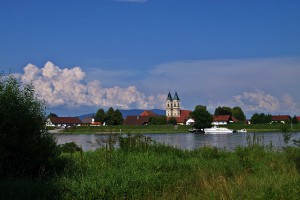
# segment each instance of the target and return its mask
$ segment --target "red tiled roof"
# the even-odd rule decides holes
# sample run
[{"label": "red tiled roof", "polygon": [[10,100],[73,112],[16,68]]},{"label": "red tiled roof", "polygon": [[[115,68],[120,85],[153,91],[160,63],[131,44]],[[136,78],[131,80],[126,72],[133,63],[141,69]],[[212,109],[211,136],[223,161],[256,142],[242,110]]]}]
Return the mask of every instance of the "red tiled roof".
[{"label": "red tiled roof", "polygon": [[159,116],[153,112],[149,110],[147,110],[143,111],[140,115],[141,116]]},{"label": "red tiled roof", "polygon": [[127,116],[124,122],[125,125],[143,125],[149,123],[149,121],[150,117],[148,116]]},{"label": "red tiled roof", "polygon": [[299,123],[300,121],[300,116],[296,116],[296,118],[298,121]]},{"label": "red tiled roof", "polygon": [[[189,118],[189,116],[192,111],[190,110],[180,110],[180,117],[174,117],[176,119],[177,123],[185,123]],[[167,117],[167,121],[172,118],[172,117]]]},{"label": "red tiled roof", "polygon": [[272,121],[283,121],[291,119],[290,118],[290,116],[288,115],[279,115],[275,116],[272,116]]},{"label": "red tiled roof", "polygon": [[213,118],[213,122],[229,122],[230,118],[230,115],[214,115]]},{"label": "red tiled roof", "polygon": [[50,117],[51,122],[54,124],[80,124],[82,123],[80,119],[77,117]]}]

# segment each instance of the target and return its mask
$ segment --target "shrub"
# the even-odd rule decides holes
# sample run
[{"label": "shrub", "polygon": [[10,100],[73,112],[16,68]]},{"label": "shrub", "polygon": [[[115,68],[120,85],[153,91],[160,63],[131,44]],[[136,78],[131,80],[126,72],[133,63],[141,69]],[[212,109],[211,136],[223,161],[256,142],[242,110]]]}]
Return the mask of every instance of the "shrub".
[{"label": "shrub", "polygon": [[54,137],[47,132],[45,124],[45,103],[37,99],[34,95],[34,88],[29,85],[24,85],[11,75],[6,77],[0,75],[0,164],[0,176],[31,176],[40,175],[46,172],[53,162],[53,159],[59,154]]},{"label": "shrub", "polygon": [[78,151],[81,152],[83,151],[81,147],[80,147],[74,142],[71,142],[67,143],[59,145],[57,146],[60,148],[61,152],[66,153],[74,153]]}]

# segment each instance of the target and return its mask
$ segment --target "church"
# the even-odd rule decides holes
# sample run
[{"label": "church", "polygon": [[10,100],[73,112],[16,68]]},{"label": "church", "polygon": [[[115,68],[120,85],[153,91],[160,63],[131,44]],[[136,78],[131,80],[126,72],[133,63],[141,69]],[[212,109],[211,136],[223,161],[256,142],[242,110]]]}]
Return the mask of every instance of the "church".
[{"label": "church", "polygon": [[189,116],[192,111],[190,110],[181,110],[181,105],[180,99],[177,92],[176,91],[173,97],[169,91],[166,101],[166,116],[168,121],[172,117],[176,119],[177,123],[182,125],[186,123],[186,122],[189,118]]}]

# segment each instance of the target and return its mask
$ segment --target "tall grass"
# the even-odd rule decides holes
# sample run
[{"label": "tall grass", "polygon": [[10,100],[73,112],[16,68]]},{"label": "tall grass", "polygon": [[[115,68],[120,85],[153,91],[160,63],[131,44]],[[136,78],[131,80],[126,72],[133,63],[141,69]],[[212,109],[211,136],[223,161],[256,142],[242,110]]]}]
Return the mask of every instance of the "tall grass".
[{"label": "tall grass", "polygon": [[[208,146],[193,150],[183,150],[161,144],[157,144],[148,138],[136,135],[130,135],[123,139],[121,148],[103,148],[93,151],[83,153],[66,153],[61,156],[69,161],[61,174],[57,174],[54,178],[43,183],[45,187],[51,186],[55,198],[64,199],[300,199],[300,148],[290,147],[280,150],[275,150],[259,146],[259,140],[251,139],[248,147],[238,147],[233,152]],[[8,196],[12,198],[23,197],[7,192],[3,192],[2,197]],[[41,190],[45,196],[52,194],[42,189],[38,191],[28,191],[39,194]],[[15,184],[19,186],[9,185],[10,188],[20,189],[20,184]],[[4,185],[0,184],[0,189],[7,189]],[[34,197],[41,197],[38,195],[30,195]]]}]

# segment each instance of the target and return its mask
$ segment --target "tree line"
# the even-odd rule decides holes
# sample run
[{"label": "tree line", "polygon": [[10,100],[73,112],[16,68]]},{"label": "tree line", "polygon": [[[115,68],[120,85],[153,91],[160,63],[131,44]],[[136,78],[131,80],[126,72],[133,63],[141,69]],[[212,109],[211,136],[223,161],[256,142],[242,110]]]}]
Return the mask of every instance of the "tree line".
[{"label": "tree line", "polygon": [[100,122],[101,124],[110,125],[122,125],[124,122],[124,120],[121,112],[118,109],[114,110],[111,106],[107,111],[106,113],[103,108],[98,109],[94,117],[95,122]]},{"label": "tree line", "polygon": [[[272,115],[263,113],[254,113],[251,118],[250,120],[251,124],[268,124],[272,123]],[[299,122],[296,116],[293,117],[293,118],[286,120],[286,123],[291,123],[295,124],[299,123]]]}]

